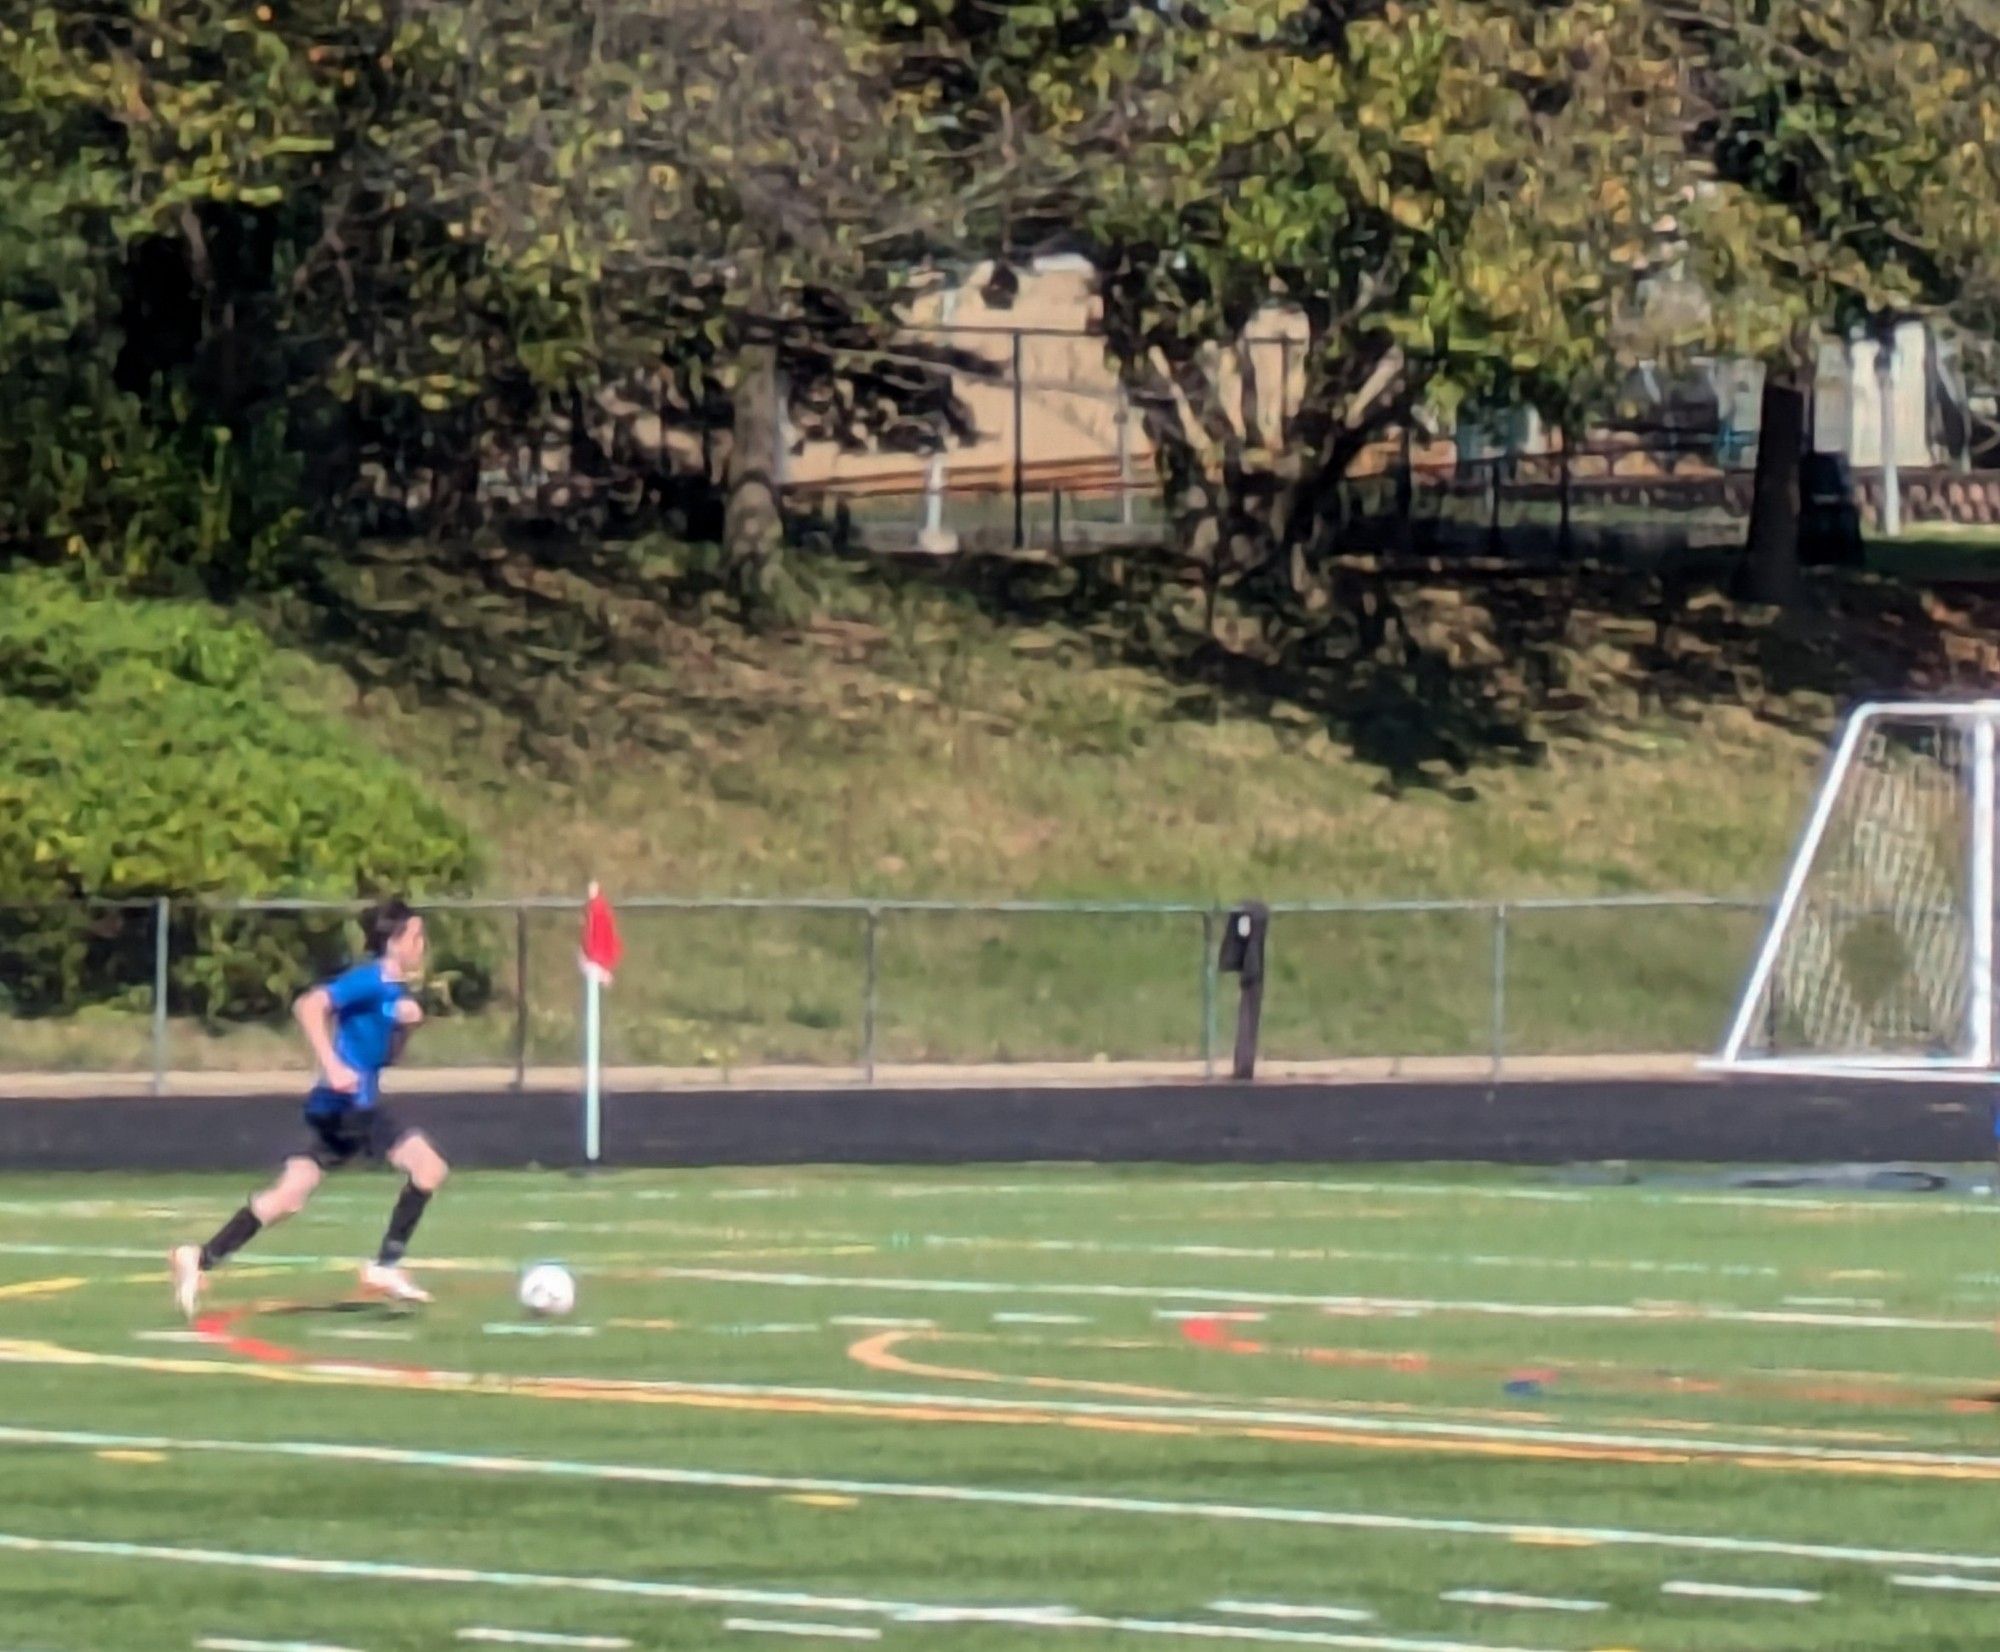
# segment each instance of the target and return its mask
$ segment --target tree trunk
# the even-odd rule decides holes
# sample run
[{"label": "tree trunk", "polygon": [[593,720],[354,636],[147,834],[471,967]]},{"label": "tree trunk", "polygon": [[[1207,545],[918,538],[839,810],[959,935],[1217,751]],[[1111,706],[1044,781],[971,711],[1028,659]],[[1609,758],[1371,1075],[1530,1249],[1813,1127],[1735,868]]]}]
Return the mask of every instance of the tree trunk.
[{"label": "tree trunk", "polygon": [[738,379],[734,388],[732,434],[726,469],[723,547],[733,586],[752,602],[768,592],[781,557],[783,528],[777,479],[774,474],[780,415],[776,345],[769,344],[748,344],[737,353]]},{"label": "tree trunk", "polygon": [[1743,556],[1737,571],[1735,594],[1749,601],[1781,605],[1796,603],[1802,593],[1799,550],[1806,412],[1813,385],[1813,370],[1802,351],[1790,360],[1768,366],[1762,391],[1759,441],[1751,512]]}]

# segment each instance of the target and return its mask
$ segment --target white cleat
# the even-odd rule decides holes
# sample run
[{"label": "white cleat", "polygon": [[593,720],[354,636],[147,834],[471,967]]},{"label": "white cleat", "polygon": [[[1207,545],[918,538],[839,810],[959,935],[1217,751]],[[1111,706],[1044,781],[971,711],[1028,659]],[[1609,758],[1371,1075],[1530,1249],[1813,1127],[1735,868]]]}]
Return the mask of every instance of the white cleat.
[{"label": "white cleat", "polygon": [[185,1244],[172,1250],[169,1257],[174,1300],[184,1318],[192,1323],[197,1316],[204,1283],[200,1248]]},{"label": "white cleat", "polygon": [[427,1304],[433,1301],[432,1296],[412,1281],[402,1268],[369,1262],[361,1270],[361,1286],[365,1293],[408,1304]]}]

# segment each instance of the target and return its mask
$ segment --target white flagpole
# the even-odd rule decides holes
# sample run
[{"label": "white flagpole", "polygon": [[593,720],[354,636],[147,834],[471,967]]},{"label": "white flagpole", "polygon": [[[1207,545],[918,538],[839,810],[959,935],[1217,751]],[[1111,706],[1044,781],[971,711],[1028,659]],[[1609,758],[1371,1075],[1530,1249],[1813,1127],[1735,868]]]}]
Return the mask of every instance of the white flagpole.
[{"label": "white flagpole", "polygon": [[601,1035],[600,1004],[601,986],[598,971],[586,968],[586,1155],[588,1163],[597,1164],[601,1153]]},{"label": "white flagpole", "polygon": [[[601,1012],[602,974],[595,964],[586,958],[581,961],[585,982],[585,1149],[587,1162],[592,1165],[598,1164],[601,1154]],[[593,882],[589,887],[588,898],[595,900],[599,887]]]}]

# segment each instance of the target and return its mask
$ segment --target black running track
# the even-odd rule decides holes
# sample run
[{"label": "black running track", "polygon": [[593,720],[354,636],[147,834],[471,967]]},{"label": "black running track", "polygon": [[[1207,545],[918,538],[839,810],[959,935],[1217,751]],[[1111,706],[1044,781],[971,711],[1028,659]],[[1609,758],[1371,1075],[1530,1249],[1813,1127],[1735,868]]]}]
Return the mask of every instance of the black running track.
[{"label": "black running track", "polygon": [[[1983,1090],[1953,1086],[1775,1080],[1333,1084],[1186,1084],[1137,1087],[775,1091],[721,1090],[607,1096],[604,1163],[614,1166],[979,1163],[1054,1161],[1206,1163],[1473,1161],[1534,1164],[1611,1160],[1747,1163],[1969,1161],[1993,1154],[1989,1099]],[[296,1095],[0,1100],[0,1170],[253,1169],[271,1165],[303,1141]],[[393,1100],[397,1115],[430,1131],[450,1158],[466,1167],[576,1166],[581,1160],[580,1104],[573,1096],[502,1092],[417,1095]]]}]

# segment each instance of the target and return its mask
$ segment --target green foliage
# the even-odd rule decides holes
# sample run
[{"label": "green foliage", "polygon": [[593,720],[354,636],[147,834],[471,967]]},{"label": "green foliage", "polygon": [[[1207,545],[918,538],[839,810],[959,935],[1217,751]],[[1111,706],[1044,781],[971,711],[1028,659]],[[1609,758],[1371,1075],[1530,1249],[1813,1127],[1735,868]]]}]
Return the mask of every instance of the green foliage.
[{"label": "green foliage", "polygon": [[194,580],[218,590],[268,584],[287,568],[306,514],[300,495],[302,464],[287,442],[283,418],[274,413],[250,421],[240,439],[228,424],[149,419],[139,399],[105,384],[76,383],[74,400],[44,392],[19,401],[0,396],[0,473],[10,484],[0,496],[0,537],[39,547],[71,563],[91,581],[166,587]]},{"label": "green foliage", "polygon": [[1690,145],[1714,181],[1694,196],[1688,213],[1693,264],[1730,305],[1724,322],[1733,342],[1772,353],[1790,352],[1802,322],[1851,329],[1900,314],[1940,311],[1991,330],[2000,278],[2000,38],[1985,0],[1700,0],[1661,12],[1698,121]]},{"label": "green foliage", "polygon": [[[491,508],[478,479],[501,451],[562,435],[587,469],[589,409],[611,390],[704,437],[702,476],[746,608],[796,612],[767,471],[782,396],[800,438],[922,448],[960,420],[936,348],[897,335],[897,316],[931,272],[1066,240],[1097,263],[1107,346],[1143,411],[1190,546],[1269,572],[1336,542],[1327,486],[1386,424],[1475,397],[1584,416],[1630,360],[1719,348],[1799,354],[1810,329],[1923,310],[2000,327],[2000,52],[1985,0],[1245,0],[1209,7],[1084,0],[997,7],[980,0],[456,0],[450,4],[109,0],[95,8],[11,6],[0,25],[0,539],[114,577],[236,588],[285,576],[300,533],[382,494],[450,536]],[[1304,317],[1283,433],[1260,417],[1239,341],[1278,303]]]},{"label": "green foliage", "polygon": [[302,468],[292,450],[290,406],[299,359],[288,310],[290,247],[322,219],[320,193],[347,102],[344,78],[323,53],[379,16],[380,7],[340,0],[291,8],[285,30],[222,0],[194,0],[170,8],[112,5],[81,15],[57,8],[16,9],[0,26],[0,433],[0,540],[69,559],[95,575],[157,582],[192,575],[221,587],[272,578],[303,515]]},{"label": "green foliage", "polygon": [[[256,633],[191,606],[89,598],[54,573],[9,575],[0,590],[0,970],[17,1005],[40,1012],[129,997],[153,978],[151,913],[78,912],[76,900],[143,903],[160,896],[225,898],[260,895],[345,901],[393,890],[435,894],[465,888],[477,866],[471,839],[390,760],[369,750],[330,718],[292,708],[273,649]],[[173,1006],[217,1018],[269,1013],[344,948],[338,916],[273,922],[186,907],[175,909]],[[448,934],[439,954],[446,990],[482,991],[478,958],[453,958]]]}]

